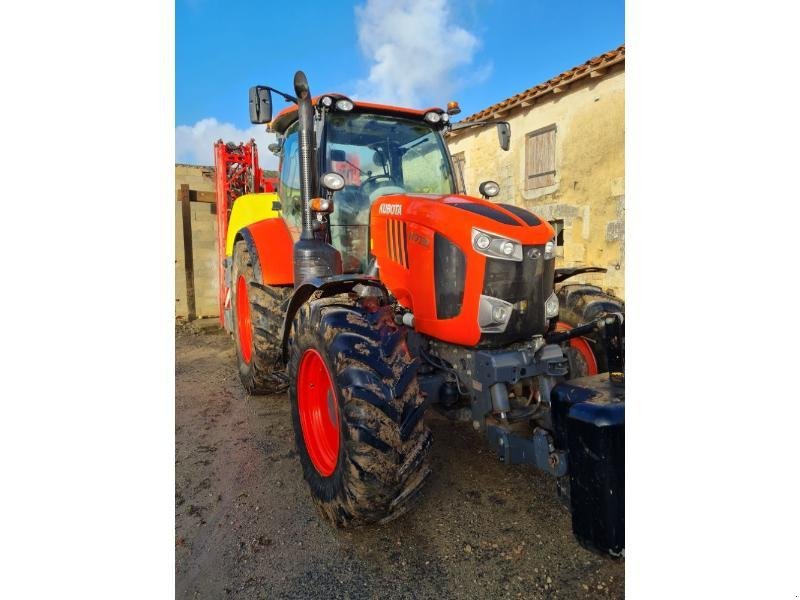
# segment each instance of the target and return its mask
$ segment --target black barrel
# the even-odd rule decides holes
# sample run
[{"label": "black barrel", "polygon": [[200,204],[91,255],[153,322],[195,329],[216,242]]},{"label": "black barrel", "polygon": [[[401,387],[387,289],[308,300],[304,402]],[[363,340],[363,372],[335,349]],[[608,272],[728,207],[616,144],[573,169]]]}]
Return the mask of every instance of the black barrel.
[{"label": "black barrel", "polygon": [[573,533],[582,544],[596,550],[618,556],[624,553],[625,503],[624,466],[624,392],[610,383],[608,373],[573,380],[558,384],[551,393],[551,400],[555,446],[568,453],[570,499]]}]

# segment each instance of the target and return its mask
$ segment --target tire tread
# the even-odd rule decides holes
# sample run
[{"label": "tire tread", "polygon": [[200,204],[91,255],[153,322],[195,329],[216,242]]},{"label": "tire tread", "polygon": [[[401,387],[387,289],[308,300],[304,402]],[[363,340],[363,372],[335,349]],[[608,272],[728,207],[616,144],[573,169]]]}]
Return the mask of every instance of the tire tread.
[{"label": "tire tread", "polygon": [[345,431],[345,451],[340,456],[341,486],[329,490],[311,463],[305,450],[296,407],[296,381],[289,381],[295,422],[295,437],[305,477],[311,486],[312,496],[319,513],[339,527],[348,527],[389,521],[407,512],[431,470],[428,465],[431,436],[422,419],[423,400],[416,381],[417,360],[410,357],[404,343],[405,331],[394,324],[390,307],[384,307],[372,314],[344,297],[334,301],[312,301],[301,307],[295,317],[289,341],[289,372],[296,374],[302,352],[310,344],[324,344],[331,363],[333,378],[341,396],[341,414]]}]

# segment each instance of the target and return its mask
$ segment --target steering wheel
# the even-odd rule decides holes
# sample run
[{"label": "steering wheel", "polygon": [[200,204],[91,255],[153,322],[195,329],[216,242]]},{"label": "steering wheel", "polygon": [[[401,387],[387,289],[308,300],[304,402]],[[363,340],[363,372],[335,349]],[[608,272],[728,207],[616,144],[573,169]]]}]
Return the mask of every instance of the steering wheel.
[{"label": "steering wheel", "polygon": [[377,180],[382,179],[387,179],[392,185],[396,185],[396,183],[393,176],[385,173],[381,173],[379,174],[370,176],[362,183],[362,187],[368,185],[371,187],[378,187]]}]

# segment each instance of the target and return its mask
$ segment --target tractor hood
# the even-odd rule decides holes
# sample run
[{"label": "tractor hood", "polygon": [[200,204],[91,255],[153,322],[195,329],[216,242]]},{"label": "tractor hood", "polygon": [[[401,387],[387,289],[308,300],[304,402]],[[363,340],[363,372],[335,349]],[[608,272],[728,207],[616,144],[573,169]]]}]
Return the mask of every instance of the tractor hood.
[{"label": "tractor hood", "polygon": [[407,194],[393,194],[382,196],[375,201],[371,210],[373,218],[388,217],[408,223],[415,223],[431,229],[450,239],[465,250],[471,247],[473,227],[518,241],[524,245],[543,245],[552,239],[555,233],[551,225],[531,212],[518,206],[493,202],[483,199],[459,195]]},{"label": "tractor hood", "polygon": [[460,195],[392,194],[379,197],[370,208],[370,249],[377,262],[381,279],[402,306],[414,313],[415,330],[443,341],[471,347],[500,347],[546,333],[549,322],[544,306],[553,291],[554,264],[553,227],[530,212],[518,207]]}]

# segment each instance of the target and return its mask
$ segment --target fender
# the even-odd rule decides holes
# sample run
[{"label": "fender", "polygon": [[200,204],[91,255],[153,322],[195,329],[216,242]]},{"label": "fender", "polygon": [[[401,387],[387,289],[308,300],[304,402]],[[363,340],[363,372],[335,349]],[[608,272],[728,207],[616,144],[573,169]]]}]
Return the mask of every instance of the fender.
[{"label": "fender", "polygon": [[554,279],[554,283],[560,283],[571,277],[586,273],[603,273],[607,272],[607,269],[602,267],[579,267],[575,268],[559,268],[555,269]]},{"label": "fender", "polygon": [[319,299],[351,291],[359,284],[365,284],[380,288],[388,298],[389,294],[383,283],[377,278],[365,275],[349,275],[340,275],[324,279],[318,278],[306,279],[294,292],[287,307],[282,328],[282,347],[283,361],[287,362],[288,339],[293,319],[297,311],[314,293],[319,292]]},{"label": "fender", "polygon": [[277,193],[249,193],[238,197],[234,202],[229,221],[226,240],[226,256],[231,258],[236,237],[240,230],[254,223],[268,219],[280,218],[280,203]]},{"label": "fender", "polygon": [[282,218],[273,218],[254,223],[242,229],[236,235],[234,240],[244,239],[251,257],[255,278],[266,285],[292,285],[294,277],[293,272],[293,241],[287,226]]}]

